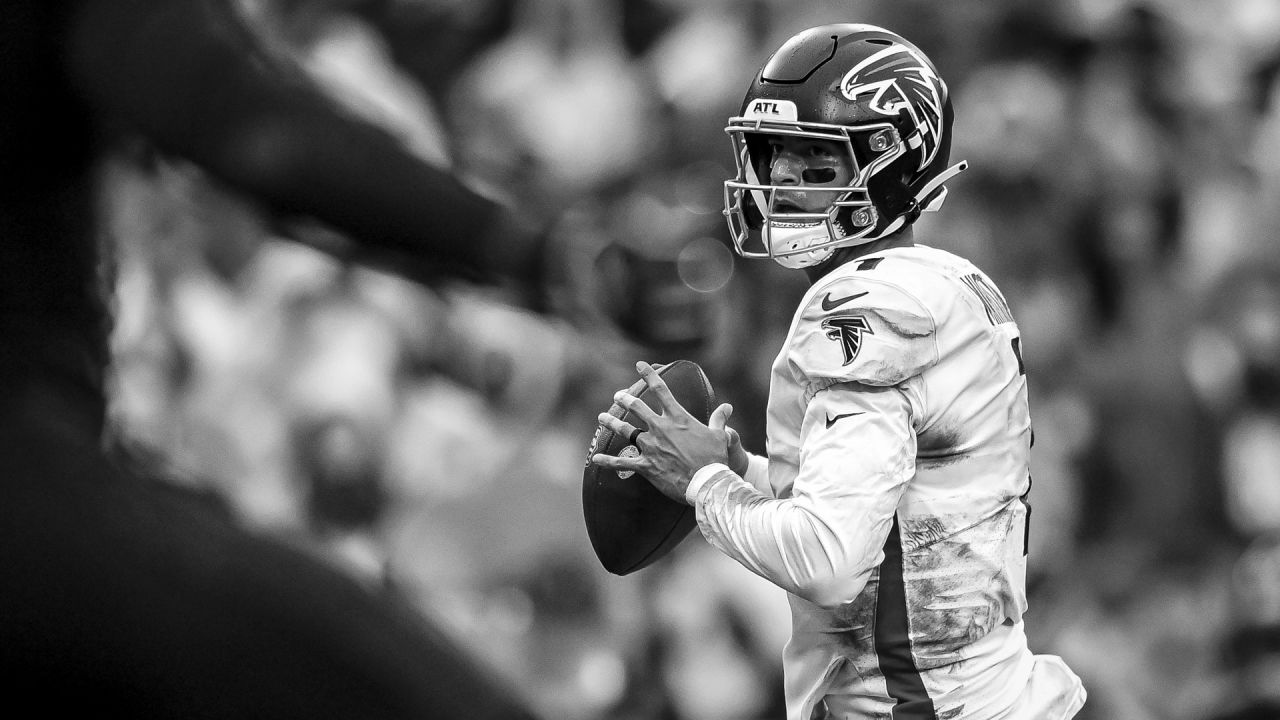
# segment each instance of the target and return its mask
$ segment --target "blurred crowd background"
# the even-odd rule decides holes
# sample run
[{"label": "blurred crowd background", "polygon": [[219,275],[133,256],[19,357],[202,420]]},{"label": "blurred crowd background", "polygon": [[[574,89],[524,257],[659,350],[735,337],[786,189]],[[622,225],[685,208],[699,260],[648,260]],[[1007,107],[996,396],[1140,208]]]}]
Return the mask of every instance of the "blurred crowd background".
[{"label": "blurred crowd background", "polygon": [[723,128],[758,66],[787,36],[816,23],[852,21],[881,24],[912,39],[938,64],[956,106],[954,158],[970,161],[943,210],[920,221],[918,241],[965,255],[986,269],[1007,294],[1023,334],[1035,425],[1028,625],[1034,651],[1061,654],[1084,679],[1091,698],[1082,717],[1169,720],[1264,716],[1280,697],[1280,243],[1280,4],[1272,0],[843,0],[242,0],[256,27],[350,108],[392,127],[412,147],[550,228],[568,248],[558,318],[513,309],[495,288],[414,285],[393,276],[344,264],[314,249],[329,229],[280,222],[191,167],[138,147],[123,149],[104,169],[116,257],[114,425],[122,443],[167,467],[166,475],[232,510],[247,524],[312,550],[376,587],[405,595],[456,635],[552,719],[752,720],[781,717],[780,657],[790,624],[783,593],[713,551],[695,532],[669,559],[629,577],[611,577],[596,564],[582,525],[580,483],[587,445],[612,392],[634,381],[633,362],[691,358],[703,364],[750,449],[762,452],[768,371],[805,279],[768,262],[747,263],[730,253],[720,208],[732,161]]}]

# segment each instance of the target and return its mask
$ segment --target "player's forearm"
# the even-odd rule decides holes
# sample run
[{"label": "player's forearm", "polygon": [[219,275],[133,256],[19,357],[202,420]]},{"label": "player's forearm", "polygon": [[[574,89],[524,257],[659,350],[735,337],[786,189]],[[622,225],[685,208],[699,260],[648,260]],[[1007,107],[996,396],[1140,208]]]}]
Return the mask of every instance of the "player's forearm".
[{"label": "player's forearm", "polygon": [[696,475],[687,497],[696,509],[700,530],[711,544],[752,571],[788,591],[819,605],[835,606],[853,599],[861,590],[879,558],[872,537],[879,535],[880,528],[866,524],[854,531],[791,499],[776,499],[758,489],[724,466],[710,466]]},{"label": "player's forearm", "polygon": [[764,494],[772,496],[773,492],[769,481],[768,470],[768,457],[747,452],[747,466],[737,473],[747,482]]},{"label": "player's forearm", "polygon": [[510,222],[498,205],[463,187],[448,173],[414,157],[392,134],[343,110],[317,87],[300,67],[267,51],[243,22],[230,0],[87,0],[81,3],[67,39],[68,66],[86,95],[99,110],[150,137],[161,149],[190,158],[235,188],[249,192],[279,211],[316,216],[360,241],[413,258],[429,257],[438,265],[516,275],[531,272],[537,248],[514,225],[505,233],[496,224]]}]

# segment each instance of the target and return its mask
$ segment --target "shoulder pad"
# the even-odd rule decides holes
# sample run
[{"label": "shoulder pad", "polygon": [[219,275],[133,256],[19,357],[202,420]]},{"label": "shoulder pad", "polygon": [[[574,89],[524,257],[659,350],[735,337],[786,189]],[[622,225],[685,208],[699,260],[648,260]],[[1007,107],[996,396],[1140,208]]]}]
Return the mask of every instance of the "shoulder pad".
[{"label": "shoulder pad", "polygon": [[886,386],[898,384],[920,373],[937,361],[934,319],[918,298],[880,273],[838,273],[821,282],[807,297],[806,303],[798,311],[788,346],[791,363],[812,381],[858,382],[875,386]]}]

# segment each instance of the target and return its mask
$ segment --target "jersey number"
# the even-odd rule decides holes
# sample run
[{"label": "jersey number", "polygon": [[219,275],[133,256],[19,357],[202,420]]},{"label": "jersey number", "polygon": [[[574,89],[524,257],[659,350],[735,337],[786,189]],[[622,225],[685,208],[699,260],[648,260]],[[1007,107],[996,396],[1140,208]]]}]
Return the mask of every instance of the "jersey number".
[{"label": "jersey number", "polygon": [[1024,362],[1021,348],[1020,337],[1013,337],[1011,340],[1011,347],[1018,364],[1019,374],[1021,375],[1025,375],[1025,364]]},{"label": "jersey number", "polygon": [[1030,523],[1032,508],[1029,497],[1033,483],[1032,478],[1028,473],[1028,488],[1019,498],[1025,509],[1024,530],[1024,550],[1023,555],[1027,556],[1029,552]]}]

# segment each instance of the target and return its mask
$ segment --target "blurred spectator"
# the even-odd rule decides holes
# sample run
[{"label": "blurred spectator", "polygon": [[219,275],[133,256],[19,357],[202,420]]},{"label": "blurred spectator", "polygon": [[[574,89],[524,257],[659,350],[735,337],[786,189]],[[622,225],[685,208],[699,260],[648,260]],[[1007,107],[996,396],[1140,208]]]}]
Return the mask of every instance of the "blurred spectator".
[{"label": "blurred spectator", "polygon": [[1254,262],[1227,272],[1209,297],[1188,341],[1183,360],[1198,402],[1212,416],[1219,429],[1222,445],[1219,473],[1226,517],[1233,531],[1244,539],[1280,533],[1280,452],[1280,273],[1274,263]]},{"label": "blurred spectator", "polygon": [[1207,716],[1215,720],[1246,720],[1252,718],[1270,718],[1280,716],[1280,543],[1274,534],[1257,539],[1234,564],[1232,576],[1233,625],[1222,643],[1223,658],[1230,674],[1231,681],[1218,707]]},{"label": "blurred spectator", "polygon": [[582,0],[517,0],[512,30],[467,67],[455,88],[451,103],[460,133],[457,152],[467,171],[504,192],[520,192],[528,204],[555,207],[567,205],[570,198],[595,191],[624,177],[662,148],[654,132],[655,108],[648,100],[643,76],[629,63],[622,39],[620,3]]}]

